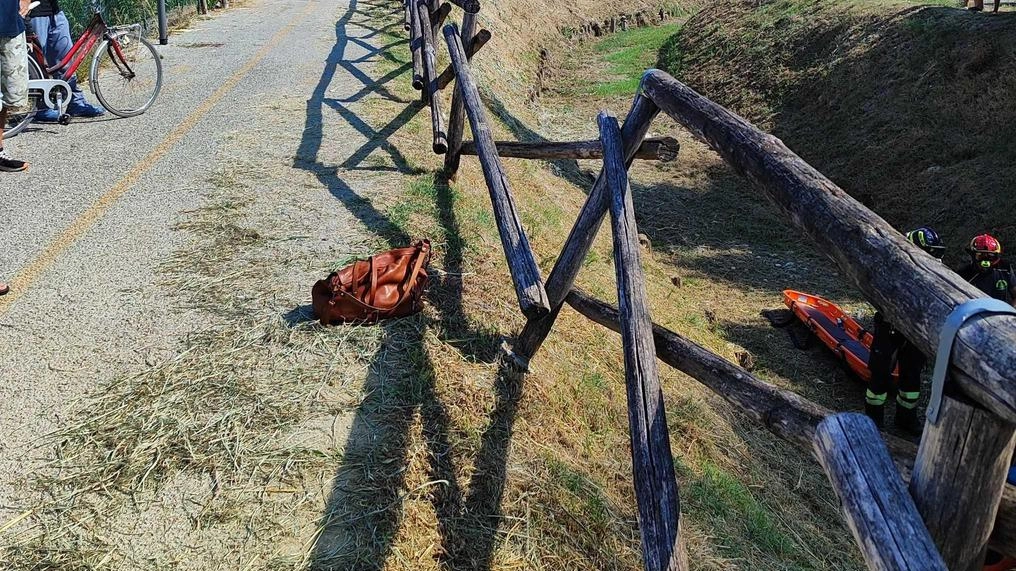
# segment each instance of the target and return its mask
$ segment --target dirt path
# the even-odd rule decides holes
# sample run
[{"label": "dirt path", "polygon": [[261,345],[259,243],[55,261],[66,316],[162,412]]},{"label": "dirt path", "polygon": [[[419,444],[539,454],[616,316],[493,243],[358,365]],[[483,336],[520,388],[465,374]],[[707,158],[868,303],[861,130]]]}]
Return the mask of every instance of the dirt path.
[{"label": "dirt path", "polygon": [[42,560],[71,569],[118,561],[130,568],[256,568],[270,561],[308,564],[329,480],[345,441],[362,382],[382,332],[325,331],[308,325],[310,284],[345,259],[374,249],[383,241],[370,230],[374,213],[369,200],[387,174],[371,154],[381,145],[369,123],[358,115],[365,100],[390,96],[372,77],[382,31],[373,22],[385,3],[333,0],[267,2],[256,0],[208,19],[197,19],[161,49],[167,81],[153,110],[136,119],[83,121],[65,127],[41,125],[14,139],[10,146],[33,163],[29,174],[0,181],[0,269],[15,291],[0,302],[0,530],[0,556],[5,568],[31,568]]}]

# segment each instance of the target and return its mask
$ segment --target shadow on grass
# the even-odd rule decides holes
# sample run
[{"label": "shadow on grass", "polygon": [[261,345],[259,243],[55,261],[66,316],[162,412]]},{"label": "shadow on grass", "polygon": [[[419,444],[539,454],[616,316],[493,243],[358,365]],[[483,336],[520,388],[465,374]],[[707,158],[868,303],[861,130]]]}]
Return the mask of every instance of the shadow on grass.
[{"label": "shadow on grass", "polygon": [[[424,343],[430,329],[469,359],[494,363],[501,339],[491,332],[471,329],[463,309],[461,280],[463,251],[452,191],[444,178],[434,177],[439,231],[444,235],[443,272],[432,279],[428,295],[439,317],[435,323],[423,314],[383,324],[384,341],[370,365],[363,393],[366,397],[357,408],[312,549],[310,567],[317,570],[384,569],[400,529],[404,502],[425,497],[433,507],[441,542],[434,555],[445,569],[487,569],[494,553],[501,515],[500,505],[506,477],[506,458],[521,391],[521,379],[505,365],[499,365],[493,383],[495,401],[473,461],[475,468],[465,488],[460,484],[456,466],[467,452],[455,449],[450,437],[455,424],[438,392],[438,376]],[[408,81],[405,72],[411,67],[391,52],[404,42],[395,41],[377,49],[364,40],[382,35],[395,24],[373,28],[375,17],[396,18],[401,12],[388,3],[353,0],[336,25],[336,43],[308,103],[306,124],[294,166],[312,172],[338,201],[367,228],[394,247],[411,242],[409,232],[353,189],[343,176],[353,170],[379,170],[363,162],[377,150],[387,154],[399,173],[420,175],[388,138],[425,108],[419,101],[403,101],[384,86],[393,80]],[[341,118],[367,141],[334,166],[322,154],[325,116]],[[374,128],[346,105],[370,97],[409,104],[380,129]],[[405,489],[415,427],[419,425],[427,461],[425,484],[409,491]],[[376,80],[370,76],[372,60],[390,60],[397,68]],[[348,89],[347,75],[362,85],[348,98],[328,98],[329,89]],[[293,310],[285,317],[290,324],[307,319],[306,307]]]}]

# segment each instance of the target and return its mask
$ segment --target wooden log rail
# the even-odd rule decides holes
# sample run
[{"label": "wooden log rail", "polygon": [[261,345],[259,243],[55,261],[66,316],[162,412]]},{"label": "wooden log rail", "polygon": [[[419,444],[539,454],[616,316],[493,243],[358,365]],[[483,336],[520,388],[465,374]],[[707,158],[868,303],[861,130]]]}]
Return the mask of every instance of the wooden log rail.
[{"label": "wooden log rail", "polygon": [[[866,297],[926,355],[934,355],[947,318],[957,306],[983,294],[924,252],[787,148],[779,139],[760,131],[746,121],[660,71],[652,69],[643,76],[642,90],[665,112],[711,146],[756,186],[831,259]],[[949,569],[971,571],[979,568],[1005,484],[1005,469],[1013,453],[1013,425],[1016,420],[1016,317],[996,315],[989,318],[971,319],[960,328],[950,356],[952,386],[979,405],[928,426],[924,440],[941,444],[921,446],[910,490]],[[979,406],[991,412],[997,420],[972,423]],[[964,533],[954,533],[955,525],[965,526]],[[947,512],[958,516],[942,517]]]},{"label": "wooden log rail", "polygon": [[[603,151],[599,139],[590,141],[564,142],[545,142],[525,143],[506,141],[496,141],[495,143],[500,157],[546,160],[573,159],[603,159]],[[680,148],[677,140],[671,137],[645,139],[633,154],[635,159],[669,162],[676,160]],[[463,143],[461,153],[467,155],[476,155],[476,146],[471,140]]]},{"label": "wooden log rail", "polygon": [[441,92],[437,85],[437,57],[429,6],[427,0],[419,0],[416,5],[419,20],[423,38],[424,72],[424,78],[425,86],[423,96],[429,103],[431,114],[433,141],[432,147],[435,154],[442,154],[447,151],[448,145],[446,129],[443,115],[441,109]]},{"label": "wooden log rail", "polygon": [[948,571],[946,566],[883,443],[876,425],[864,414],[845,413],[828,417],[818,425],[814,441],[814,451],[840,501],[848,525],[870,569],[909,571]]},{"label": "wooden log rail", "polygon": [[[464,22],[462,32],[463,42],[466,48],[467,59],[471,59],[492,37],[490,31],[483,29],[473,35],[471,30],[467,30]],[[438,77],[437,84],[439,89],[443,89],[449,85],[454,79],[454,68],[449,64]],[[463,20],[472,20],[471,26],[475,28],[475,18],[470,18],[467,14]],[[458,109],[463,111],[460,101]],[[453,108],[452,117],[455,117],[453,102]],[[466,37],[472,37],[467,42]]]},{"label": "wooden log rail", "polygon": [[444,27],[444,34],[456,73],[456,90],[460,94],[477,146],[478,155],[493,205],[495,219],[514,284],[522,313],[531,319],[549,312],[549,305],[541,277],[519,217],[509,182],[497,152],[479,93],[471,73],[457,26],[450,24]]},{"label": "wooden log rail", "polygon": [[410,46],[412,61],[412,84],[415,89],[420,90],[424,88],[423,42],[423,35],[421,23],[418,16],[419,12],[416,8],[416,0],[406,0],[408,7],[409,22],[410,28]]},{"label": "wooden log rail", "polygon": [[[653,335],[657,357],[666,364],[688,375],[734,406],[739,412],[760,423],[775,435],[807,452],[814,453],[813,445],[819,424],[835,413],[791,391],[781,389],[756,377],[746,370],[726,360],[705,348],[664,327],[653,324]],[[989,545],[997,551],[1008,554],[1016,554],[1016,487],[1006,485]],[[585,317],[615,332],[620,330],[619,314],[617,309],[574,288],[566,298],[568,305]],[[910,481],[917,449],[915,445],[905,440],[886,434],[883,439],[905,481]]]},{"label": "wooden log rail", "polygon": [[481,7],[479,0],[449,0],[451,3],[460,8],[467,14],[474,15],[480,11]]},{"label": "wooden log rail", "polygon": [[[464,126],[466,118],[462,90],[457,87],[453,94],[451,112],[449,123],[449,147],[444,160],[444,169],[452,178],[457,171],[460,163]],[[463,16],[460,42],[470,48],[465,54],[466,63],[489,39],[491,34],[485,30],[475,34],[476,22],[475,14],[467,13]],[[453,77],[454,75],[454,66],[449,66]]]},{"label": "wooden log rail", "polygon": [[[407,0],[405,12],[413,59],[413,84],[430,104],[435,153],[445,153],[445,171],[454,178],[462,154],[476,155],[481,164],[519,304],[528,321],[511,348],[518,364],[525,367],[545,339],[565,301],[585,315],[623,334],[636,492],[646,569],[685,569],[676,486],[670,455],[662,402],[654,360],[646,349],[650,329],[659,358],[695,377],[778,435],[816,454],[842,501],[847,520],[870,567],[877,569],[979,569],[987,544],[1004,553],[1016,553],[1016,489],[1004,485],[1006,467],[1016,442],[1016,317],[974,318],[961,328],[951,355],[951,396],[945,397],[941,422],[928,428],[917,457],[911,444],[886,436],[903,478],[896,474],[875,432],[850,416],[827,420],[830,412],[793,394],[772,387],[673,333],[651,325],[645,305],[643,277],[631,239],[634,223],[626,170],[634,159],[675,160],[679,148],[673,139],[644,139],[654,119],[662,110],[719,152],[737,171],[756,184],[796,227],[805,233],[898,328],[926,354],[933,354],[946,317],[955,307],[981,294],[924,253],[772,137],[660,71],[647,70],[622,128],[611,117],[599,117],[600,141],[529,143],[495,142],[468,61],[491,38],[487,30],[476,31],[476,0]],[[604,159],[604,164],[550,274],[544,284],[521,224],[500,156],[534,159]],[[573,284],[606,213],[611,213],[621,314],[572,290]],[[453,64],[438,74],[434,35],[453,5],[465,9],[461,34],[454,24],[442,28]],[[440,93],[456,80],[447,129],[441,112]],[[863,483],[874,478],[890,482],[891,497]],[[474,141],[462,141],[467,119]],[[900,493],[903,480],[908,480],[911,497]]]},{"label": "wooden log rail", "polygon": [[[604,174],[601,170],[586,199],[545,284],[551,308],[550,314],[533,319],[529,319],[513,345],[513,356],[520,367],[527,368],[530,359],[548,335],[565,299],[572,287],[585,258],[594,241],[600,225],[609,207],[609,195]],[[658,107],[647,97],[637,94],[622,127],[623,154],[629,166],[659,111]]]},{"label": "wooden log rail", "polygon": [[615,118],[602,111],[598,117],[605,172],[611,197],[610,208],[612,222],[614,261],[620,312],[619,320],[623,346],[634,481],[638,507],[644,567],[647,571],[667,570],[682,571],[689,569],[686,554],[681,540],[679,499],[662,393],[657,370],[651,320],[648,306],[632,198],[622,146],[620,128]]},{"label": "wooden log rail", "polygon": [[[659,70],[649,70],[642,79],[642,91],[665,112],[711,146],[737,170],[763,191],[769,199],[835,263],[859,290],[928,356],[936,354],[939,335],[948,316],[957,305],[983,295],[973,286],[909,242],[905,237],[788,149],[779,139],[763,132]],[[960,329],[952,355],[952,377],[965,394],[1009,423],[1016,423],[1016,317],[998,316],[970,320]]]}]

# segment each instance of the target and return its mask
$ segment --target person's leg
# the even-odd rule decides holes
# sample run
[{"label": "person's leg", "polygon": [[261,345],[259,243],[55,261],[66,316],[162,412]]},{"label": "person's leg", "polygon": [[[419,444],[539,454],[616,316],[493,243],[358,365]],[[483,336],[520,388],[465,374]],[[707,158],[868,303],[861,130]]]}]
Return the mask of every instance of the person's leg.
[{"label": "person's leg", "polygon": [[36,36],[40,46],[43,46],[43,54],[46,58],[47,62],[50,62],[49,57],[48,44],[50,32],[50,16],[38,16],[29,19],[32,29]]},{"label": "person's leg", "polygon": [[922,427],[917,414],[917,405],[920,397],[921,381],[921,375],[926,363],[926,357],[912,344],[908,342],[899,350],[899,385],[897,395],[895,422],[898,428],[916,434],[920,434]]},{"label": "person's leg", "polygon": [[[50,41],[47,50],[47,59],[50,53],[55,54],[54,63],[61,61],[73,49],[73,40],[71,35],[69,22],[62,10],[55,15],[52,20],[53,26],[50,31]],[[83,92],[78,86],[76,77],[70,77],[68,82],[72,90],[72,97],[67,110],[68,114],[78,117],[95,117],[105,113],[101,107],[89,104],[86,100]]]},{"label": "person's leg", "polygon": [[[28,103],[28,85],[27,50],[24,33],[14,37],[0,37],[0,125],[5,126],[9,112],[27,111]],[[0,127],[0,171],[9,172],[15,172],[27,170],[28,166],[26,162],[14,159],[4,148],[2,129]]]},{"label": "person's leg", "polygon": [[[46,51],[46,57],[51,66],[63,60],[73,47],[73,41],[70,32],[69,22],[62,11],[48,18],[51,26],[48,41],[45,45]],[[70,77],[68,82],[72,90],[72,101],[84,102],[83,94],[77,84],[76,77]]]},{"label": "person's leg", "polygon": [[891,381],[891,375],[894,363],[894,356],[899,346],[898,337],[890,324],[886,322],[880,313],[876,313],[874,324],[872,347],[869,357],[868,365],[871,375],[871,379],[866,393],[865,406],[865,412],[881,429],[883,422],[885,405]]},{"label": "person's leg", "polygon": [[[50,45],[52,38],[52,24],[50,16],[38,16],[30,19],[31,26],[37,38],[39,44],[43,49],[43,55],[45,60],[49,66],[54,65],[54,59]],[[38,110],[33,121],[38,122],[57,122],[60,116],[60,112],[49,108],[45,103],[40,100],[38,104]]]}]

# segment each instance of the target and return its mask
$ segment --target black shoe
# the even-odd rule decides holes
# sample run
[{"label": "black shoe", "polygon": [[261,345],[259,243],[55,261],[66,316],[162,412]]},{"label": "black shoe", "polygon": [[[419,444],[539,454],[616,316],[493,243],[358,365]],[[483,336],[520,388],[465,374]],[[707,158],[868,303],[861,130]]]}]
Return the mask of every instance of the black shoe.
[{"label": "black shoe", "polygon": [[0,149],[0,171],[5,172],[20,172],[28,169],[28,164],[27,162],[14,159],[7,154],[3,149]]},{"label": "black shoe", "polygon": [[884,421],[884,405],[874,405],[867,403],[865,405],[865,414],[871,419],[880,430],[883,427]]},{"label": "black shoe", "polygon": [[923,425],[919,420],[916,408],[910,409],[899,406],[897,406],[895,416],[895,426],[902,431],[915,435],[920,435],[923,429]]}]

